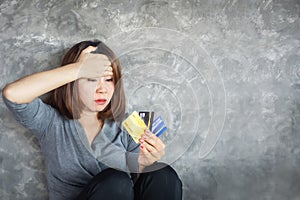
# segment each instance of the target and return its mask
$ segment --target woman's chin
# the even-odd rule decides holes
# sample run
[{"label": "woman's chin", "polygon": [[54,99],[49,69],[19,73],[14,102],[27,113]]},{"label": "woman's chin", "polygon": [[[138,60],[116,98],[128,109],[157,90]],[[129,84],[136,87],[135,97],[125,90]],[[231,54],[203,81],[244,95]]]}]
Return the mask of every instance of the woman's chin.
[{"label": "woman's chin", "polygon": [[94,112],[100,112],[104,110],[106,108],[107,104],[103,105],[97,105],[94,110],[96,111]]}]

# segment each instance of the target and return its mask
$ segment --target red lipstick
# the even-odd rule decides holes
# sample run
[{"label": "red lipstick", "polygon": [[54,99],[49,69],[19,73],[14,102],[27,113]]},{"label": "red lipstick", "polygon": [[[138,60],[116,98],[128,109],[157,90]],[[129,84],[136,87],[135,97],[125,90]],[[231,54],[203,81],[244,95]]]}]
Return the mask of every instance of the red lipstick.
[{"label": "red lipstick", "polygon": [[107,100],[105,99],[99,99],[95,100],[96,103],[100,105],[101,105],[105,104]]}]

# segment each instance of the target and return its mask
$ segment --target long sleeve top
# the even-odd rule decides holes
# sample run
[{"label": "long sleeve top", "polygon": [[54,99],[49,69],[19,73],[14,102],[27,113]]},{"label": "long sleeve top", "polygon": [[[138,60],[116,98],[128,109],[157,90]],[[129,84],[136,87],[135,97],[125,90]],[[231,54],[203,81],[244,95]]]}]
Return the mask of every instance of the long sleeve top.
[{"label": "long sleeve top", "polygon": [[16,119],[24,126],[32,131],[39,140],[44,159],[50,200],[65,200],[74,199],[95,175],[107,168],[113,168],[128,172],[138,172],[138,166],[137,161],[139,150],[139,145],[135,143],[128,133],[123,128],[120,122],[109,120],[105,120],[102,128],[100,132],[95,138],[91,146],[89,143],[83,128],[78,120],[70,120],[63,116],[55,109],[38,98],[29,103],[23,104],[17,104],[10,101],[3,96],[3,100]]}]

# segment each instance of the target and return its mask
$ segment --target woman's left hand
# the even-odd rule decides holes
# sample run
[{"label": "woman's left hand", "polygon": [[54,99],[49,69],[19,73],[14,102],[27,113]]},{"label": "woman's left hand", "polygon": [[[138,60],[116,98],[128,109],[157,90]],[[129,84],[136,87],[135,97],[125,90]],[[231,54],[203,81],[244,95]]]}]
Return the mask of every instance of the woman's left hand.
[{"label": "woman's left hand", "polygon": [[140,143],[140,151],[138,159],[139,166],[140,168],[140,172],[147,166],[148,166],[161,159],[162,157],[165,153],[165,145],[158,137],[148,130],[145,130],[145,134],[141,137],[139,141]]}]

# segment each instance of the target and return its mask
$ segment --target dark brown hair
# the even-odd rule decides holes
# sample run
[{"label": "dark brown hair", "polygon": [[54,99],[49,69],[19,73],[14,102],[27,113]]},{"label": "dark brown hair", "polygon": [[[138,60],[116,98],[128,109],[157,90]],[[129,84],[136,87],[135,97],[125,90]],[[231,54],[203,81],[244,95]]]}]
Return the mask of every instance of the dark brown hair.
[{"label": "dark brown hair", "polygon": [[[98,119],[102,119],[121,120],[125,112],[125,96],[121,74],[121,66],[119,61],[113,51],[102,42],[98,40],[93,41],[83,41],[75,45],[70,49],[67,52],[64,56],[61,65],[62,66],[77,62],[77,60],[82,51],[89,46],[97,46],[97,50],[91,53],[100,53],[106,55],[110,61],[113,69],[113,80],[115,87],[114,93],[112,98],[110,102],[107,106],[103,111],[98,112]],[[60,114],[70,119],[79,119],[81,113],[84,106],[79,96],[75,80],[62,86],[52,91],[46,101],[49,104],[60,112]]]}]

